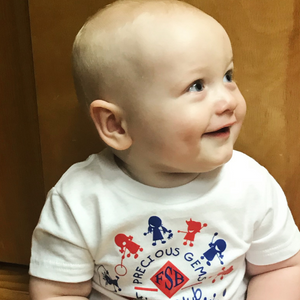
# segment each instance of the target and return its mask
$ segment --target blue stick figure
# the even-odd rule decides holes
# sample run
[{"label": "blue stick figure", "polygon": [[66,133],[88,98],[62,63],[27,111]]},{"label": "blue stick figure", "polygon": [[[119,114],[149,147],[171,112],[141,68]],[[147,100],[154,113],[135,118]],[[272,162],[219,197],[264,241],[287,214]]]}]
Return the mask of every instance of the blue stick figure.
[{"label": "blue stick figure", "polygon": [[219,234],[216,232],[213,237],[211,243],[209,243],[209,245],[210,249],[205,252],[201,258],[202,259],[206,258],[207,262],[207,265],[210,266],[211,264],[210,262],[217,256],[221,264],[223,265],[224,263],[221,259],[225,256],[222,254],[225,250],[227,245],[226,244],[225,240],[221,239],[214,241],[214,238]]},{"label": "blue stick figure", "polygon": [[153,241],[152,245],[155,246],[157,240],[161,240],[162,245],[163,244],[167,242],[164,239],[164,234],[169,233],[168,238],[167,236],[168,239],[172,238],[173,235],[172,230],[167,230],[163,225],[162,227],[162,222],[160,218],[156,216],[151,216],[148,221],[149,226],[148,227],[148,231],[143,234],[146,235],[150,233],[152,233]]}]

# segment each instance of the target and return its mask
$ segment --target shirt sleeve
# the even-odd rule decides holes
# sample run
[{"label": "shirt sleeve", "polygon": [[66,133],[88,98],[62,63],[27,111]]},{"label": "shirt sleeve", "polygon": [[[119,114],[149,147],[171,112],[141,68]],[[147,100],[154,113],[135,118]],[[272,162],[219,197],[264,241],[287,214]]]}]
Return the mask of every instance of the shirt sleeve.
[{"label": "shirt sleeve", "polygon": [[80,282],[88,280],[93,277],[94,267],[94,263],[83,236],[72,212],[68,204],[58,193],[54,187],[49,193],[38,224],[34,231],[32,241],[32,247],[29,273],[33,276],[50,280],[65,282]]},{"label": "shirt sleeve", "polygon": [[299,230],[295,223],[292,215],[287,203],[284,193],[279,185],[272,176],[268,173],[264,188],[264,199],[257,209],[263,211],[261,220],[257,222],[254,231],[253,238],[250,249],[247,253],[246,258],[250,263],[257,265],[267,265],[286,260],[296,254],[300,248],[300,235]]}]

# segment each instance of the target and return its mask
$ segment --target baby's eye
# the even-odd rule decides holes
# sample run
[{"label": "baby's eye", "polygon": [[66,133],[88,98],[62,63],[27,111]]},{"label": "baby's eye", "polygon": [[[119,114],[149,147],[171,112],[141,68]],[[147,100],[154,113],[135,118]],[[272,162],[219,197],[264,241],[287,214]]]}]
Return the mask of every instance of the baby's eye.
[{"label": "baby's eye", "polygon": [[191,92],[200,92],[204,90],[204,84],[202,80],[197,80],[190,86],[188,91]]},{"label": "baby's eye", "polygon": [[228,70],[230,71],[227,71],[223,78],[223,81],[226,82],[232,82],[233,80],[233,70]]}]

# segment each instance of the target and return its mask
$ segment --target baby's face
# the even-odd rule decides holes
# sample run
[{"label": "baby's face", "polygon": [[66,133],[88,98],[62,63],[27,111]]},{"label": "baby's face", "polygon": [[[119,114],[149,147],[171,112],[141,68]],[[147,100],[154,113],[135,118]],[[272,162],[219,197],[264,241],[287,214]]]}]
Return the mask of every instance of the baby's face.
[{"label": "baby's face", "polygon": [[142,62],[148,69],[147,75],[136,82],[136,92],[138,96],[129,112],[129,131],[133,139],[132,154],[140,157],[145,162],[159,171],[172,172],[196,173],[210,171],[225,163],[231,158],[234,144],[238,136],[246,111],[245,101],[233,79],[233,66],[231,45],[228,37],[223,28],[215,20],[196,14],[179,18],[165,19],[161,24],[151,25],[145,39],[142,40],[146,53]]}]

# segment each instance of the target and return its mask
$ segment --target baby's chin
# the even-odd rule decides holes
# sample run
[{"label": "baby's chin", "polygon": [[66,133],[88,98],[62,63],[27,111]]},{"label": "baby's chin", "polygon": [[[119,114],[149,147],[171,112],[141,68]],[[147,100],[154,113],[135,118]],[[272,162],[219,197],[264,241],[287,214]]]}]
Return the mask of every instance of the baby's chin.
[{"label": "baby's chin", "polygon": [[199,166],[198,172],[201,173],[209,172],[221,167],[227,163],[228,162],[229,162],[233,155],[233,149],[230,151],[225,152],[227,153],[222,153],[222,155],[217,156],[217,155],[214,157],[212,157],[208,160],[204,162],[203,163],[203,164]]}]

